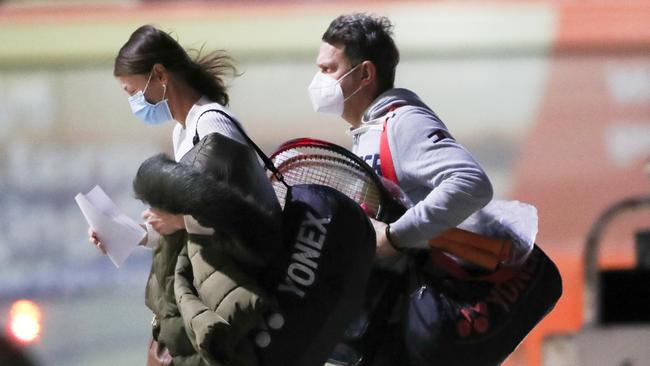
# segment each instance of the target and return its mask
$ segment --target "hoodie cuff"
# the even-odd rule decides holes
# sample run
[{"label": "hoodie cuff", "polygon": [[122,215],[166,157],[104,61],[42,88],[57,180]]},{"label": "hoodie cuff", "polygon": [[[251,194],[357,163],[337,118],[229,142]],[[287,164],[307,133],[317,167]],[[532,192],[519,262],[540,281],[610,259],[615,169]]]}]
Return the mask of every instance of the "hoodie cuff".
[{"label": "hoodie cuff", "polygon": [[400,248],[405,249],[425,249],[429,248],[427,239],[421,239],[421,234],[403,223],[402,219],[390,224],[390,239],[394,245]]}]

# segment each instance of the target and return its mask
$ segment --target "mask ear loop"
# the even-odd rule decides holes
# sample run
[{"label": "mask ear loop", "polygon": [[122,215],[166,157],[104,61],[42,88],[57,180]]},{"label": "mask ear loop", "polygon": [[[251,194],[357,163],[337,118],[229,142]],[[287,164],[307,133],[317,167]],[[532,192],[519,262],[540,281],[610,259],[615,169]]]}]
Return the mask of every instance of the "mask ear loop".
[{"label": "mask ear loop", "polygon": [[[145,93],[147,89],[153,74],[153,70],[154,72],[153,68],[152,71],[151,71],[144,89],[142,92],[144,96],[144,92]],[[161,101],[165,100],[166,90],[166,84],[162,84],[163,88],[163,95]]]},{"label": "mask ear loop", "polygon": [[361,63],[359,63],[338,79],[337,80],[338,84],[339,83],[346,77],[350,74],[360,66],[363,64]]},{"label": "mask ear loop", "polygon": [[153,74],[153,71],[155,70],[152,69],[148,78],[147,83],[146,83],[144,88],[142,92],[144,96],[144,92],[145,93],[147,89]]},{"label": "mask ear loop", "polygon": [[[344,102],[346,101],[353,96],[363,88],[363,85],[360,85],[355,91],[346,97],[344,98]],[[339,84],[343,78],[347,76],[360,66],[363,64],[361,63],[359,63],[347,73],[338,80]]]},{"label": "mask ear loop", "polygon": [[363,88],[363,85],[360,85],[359,88],[358,88],[352,93],[348,96],[344,98],[344,102],[346,101],[353,96]]}]

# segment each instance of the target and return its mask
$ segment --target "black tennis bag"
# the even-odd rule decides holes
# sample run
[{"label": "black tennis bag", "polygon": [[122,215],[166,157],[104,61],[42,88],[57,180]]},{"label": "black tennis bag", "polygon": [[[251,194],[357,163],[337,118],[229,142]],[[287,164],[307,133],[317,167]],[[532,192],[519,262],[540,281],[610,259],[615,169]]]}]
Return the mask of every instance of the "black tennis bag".
[{"label": "black tennis bag", "polygon": [[404,334],[404,339],[411,366],[443,365],[448,366],[481,365],[497,365],[502,363],[533,328],[552,310],[562,293],[562,280],[559,272],[553,261],[536,245],[520,269],[507,279],[494,283],[483,281],[466,281],[448,277],[427,276],[426,271],[416,271],[418,277],[407,305]]},{"label": "black tennis bag", "polygon": [[258,348],[259,364],[267,366],[323,366],[337,342],[342,338],[347,326],[362,310],[366,285],[370,274],[376,246],[375,231],[366,214],[357,203],[342,193],[330,187],[316,184],[287,185],[271,161],[232,117],[218,110],[214,110],[233,120],[235,126],[271,172],[286,185],[287,192],[282,213],[282,245],[280,252],[271,254],[272,260],[263,282],[274,294],[278,303],[277,312],[269,314],[266,324],[261,324],[262,329],[251,334]]},{"label": "black tennis bag", "polygon": [[[322,366],[352,319],[360,313],[375,251],[375,231],[366,214],[358,204],[342,193],[330,187],[314,184],[288,186],[281,221],[274,214],[264,215],[252,208],[256,206],[265,207],[266,194],[251,195],[262,190],[261,183],[268,183],[264,174],[258,179],[256,161],[244,145],[216,133],[208,135],[199,140],[197,132],[194,147],[179,164],[162,155],[148,159],[139,170],[134,185],[135,193],[153,206],[174,213],[192,214],[203,226],[214,227],[211,222],[218,221],[222,230],[235,230],[248,245],[236,253],[245,258],[263,258],[254,265],[242,259],[241,263],[263,274],[260,283],[276,296],[277,306],[268,315],[267,322],[251,332],[261,366]],[[213,110],[229,118],[264,162],[265,166],[283,181],[271,161],[249,137],[232,117],[220,110]],[[235,204],[227,205],[227,199],[233,199]],[[241,195],[236,195],[234,186],[239,188]],[[269,183],[269,193],[276,199]],[[242,201],[248,203],[243,211]],[[219,204],[207,203],[218,200]]]},{"label": "black tennis bag", "polygon": [[[352,200],[338,191],[329,187],[313,184],[290,186],[286,199],[283,214],[283,227],[286,256],[275,290],[284,324],[269,322],[268,335],[268,345],[259,349],[261,365],[304,366],[323,366],[336,343],[341,339],[348,324],[361,310],[375,250],[375,237],[374,230],[363,210]],[[264,346],[264,339],[257,339],[259,346]]]}]

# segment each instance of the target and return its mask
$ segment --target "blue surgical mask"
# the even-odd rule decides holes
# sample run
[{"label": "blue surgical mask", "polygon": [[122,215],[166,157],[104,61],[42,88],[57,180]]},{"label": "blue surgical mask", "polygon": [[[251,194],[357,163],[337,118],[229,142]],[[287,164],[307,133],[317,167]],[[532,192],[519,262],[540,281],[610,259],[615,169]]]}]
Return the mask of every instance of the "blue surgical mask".
[{"label": "blue surgical mask", "polygon": [[164,123],[173,119],[166,98],[165,100],[166,87],[163,83],[163,99],[155,104],[152,104],[147,101],[144,94],[147,89],[153,73],[153,69],[151,74],[150,72],[149,78],[143,90],[137,92],[128,98],[131,109],[134,115],[146,124],[155,125]]}]

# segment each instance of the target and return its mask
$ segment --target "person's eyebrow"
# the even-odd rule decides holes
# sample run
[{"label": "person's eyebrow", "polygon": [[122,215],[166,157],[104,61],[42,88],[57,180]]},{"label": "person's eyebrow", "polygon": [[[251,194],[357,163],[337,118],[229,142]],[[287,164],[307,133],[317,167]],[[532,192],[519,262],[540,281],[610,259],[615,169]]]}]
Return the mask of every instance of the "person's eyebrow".
[{"label": "person's eyebrow", "polygon": [[331,69],[334,64],[335,63],[330,60],[326,60],[318,62],[317,63],[318,67],[321,69]]},{"label": "person's eyebrow", "polygon": [[123,84],[123,89],[127,94],[132,95],[136,92],[136,89],[134,88],[129,88],[129,86],[125,84],[124,86]]}]

